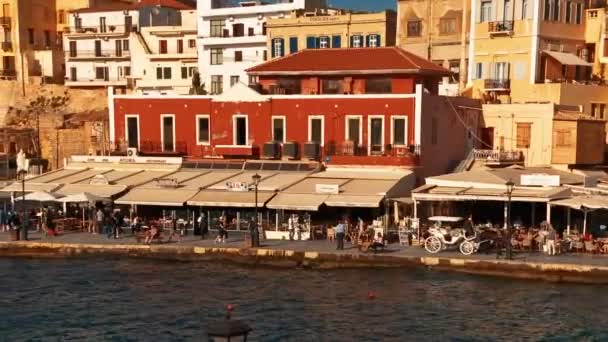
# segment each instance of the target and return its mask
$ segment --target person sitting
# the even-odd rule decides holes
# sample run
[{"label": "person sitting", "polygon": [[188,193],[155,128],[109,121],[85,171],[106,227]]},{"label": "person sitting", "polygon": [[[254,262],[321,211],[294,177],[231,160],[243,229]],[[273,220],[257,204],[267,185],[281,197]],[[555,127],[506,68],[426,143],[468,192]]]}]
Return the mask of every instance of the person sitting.
[{"label": "person sitting", "polygon": [[152,243],[154,239],[158,238],[160,234],[158,227],[155,225],[151,225],[150,229],[146,232],[146,236],[144,242],[146,244],[150,244]]},{"label": "person sitting", "polygon": [[374,253],[376,253],[378,249],[384,249],[385,245],[384,239],[383,238],[382,233],[378,232],[377,236],[374,238],[372,243],[370,246],[374,251]]}]

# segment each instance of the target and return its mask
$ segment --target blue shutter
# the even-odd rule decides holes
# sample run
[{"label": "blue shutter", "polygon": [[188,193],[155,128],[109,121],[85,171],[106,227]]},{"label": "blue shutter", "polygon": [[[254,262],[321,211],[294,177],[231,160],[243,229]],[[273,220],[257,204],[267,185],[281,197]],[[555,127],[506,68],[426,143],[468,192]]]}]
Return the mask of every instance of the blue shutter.
[{"label": "blue shutter", "polygon": [[341,48],[341,36],[337,35],[333,36],[332,37],[332,48]]},{"label": "blue shutter", "polygon": [[316,49],[320,48],[320,37],[316,37],[315,40],[315,48],[318,48]]},{"label": "blue shutter", "polygon": [[285,56],[285,41],[282,37],[279,41],[280,45],[280,55],[281,57]]},{"label": "blue shutter", "polygon": [[315,48],[316,38],[312,36],[308,36],[307,39],[307,43],[306,48],[309,49],[313,49]]},{"label": "blue shutter", "polygon": [[365,47],[369,47],[370,43],[370,35],[367,35],[365,38]]},{"label": "blue shutter", "polygon": [[298,37],[290,37],[289,42],[290,45],[289,50],[290,54],[292,54],[298,52]]},{"label": "blue shutter", "polygon": [[354,40],[355,36],[351,35],[350,38],[350,47],[353,48],[354,46]]}]

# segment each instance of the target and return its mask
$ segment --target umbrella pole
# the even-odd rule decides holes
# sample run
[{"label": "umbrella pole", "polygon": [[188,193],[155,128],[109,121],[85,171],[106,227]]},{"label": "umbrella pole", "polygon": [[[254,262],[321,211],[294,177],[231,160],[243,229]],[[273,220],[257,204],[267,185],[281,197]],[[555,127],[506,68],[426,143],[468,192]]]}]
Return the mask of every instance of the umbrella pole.
[{"label": "umbrella pole", "polygon": [[567,234],[570,235],[571,223],[571,209],[569,206],[567,209]]},{"label": "umbrella pole", "polygon": [[587,217],[588,211],[586,210],[584,210],[584,214],[583,231],[583,235],[587,234],[586,233],[587,221]]}]

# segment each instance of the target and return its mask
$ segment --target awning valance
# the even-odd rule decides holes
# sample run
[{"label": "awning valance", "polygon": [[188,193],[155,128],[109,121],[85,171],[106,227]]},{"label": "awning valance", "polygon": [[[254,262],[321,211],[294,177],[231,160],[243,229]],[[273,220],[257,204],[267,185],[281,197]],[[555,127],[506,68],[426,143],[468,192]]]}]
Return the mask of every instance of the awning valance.
[{"label": "awning valance", "polygon": [[[58,188],[59,188],[60,184],[46,183],[31,183],[25,182],[25,192],[51,192]],[[14,182],[6,187],[0,190],[0,191],[5,192],[22,192],[22,182]]]},{"label": "awning valance", "polygon": [[319,208],[324,202],[328,197],[328,195],[316,194],[299,194],[281,193],[271,200],[267,205],[268,208],[275,209],[289,210],[306,211],[318,211]]},{"label": "awning valance", "polygon": [[54,191],[54,193],[63,196],[69,196],[84,193],[88,193],[99,197],[106,198],[111,198],[125,191],[127,187],[123,185],[108,185],[86,184],[68,184]]},{"label": "awning valance", "polygon": [[327,206],[332,207],[345,207],[374,208],[378,208],[380,203],[385,196],[375,195],[377,196],[369,195],[364,196],[362,195],[330,195],[324,202]]},{"label": "awning valance", "polygon": [[548,55],[557,60],[560,64],[564,65],[583,66],[592,66],[593,64],[586,61],[575,55],[571,53],[553,51],[547,50],[542,51]]},{"label": "awning valance", "polygon": [[[253,191],[246,192],[230,191],[223,191],[203,190],[187,201],[188,205],[194,206],[211,207],[230,207],[255,208],[255,192]],[[273,192],[258,192],[257,205],[258,207],[262,207],[276,194]]]},{"label": "awning valance", "polygon": [[579,210],[587,208],[588,209],[596,210],[597,209],[608,209],[608,196],[579,196],[566,199],[556,201],[549,203],[552,205],[563,206],[568,207]]},{"label": "awning valance", "polygon": [[181,207],[191,198],[197,194],[198,190],[171,189],[159,188],[135,188],[115,201],[116,204],[135,205],[164,206],[168,206]]}]

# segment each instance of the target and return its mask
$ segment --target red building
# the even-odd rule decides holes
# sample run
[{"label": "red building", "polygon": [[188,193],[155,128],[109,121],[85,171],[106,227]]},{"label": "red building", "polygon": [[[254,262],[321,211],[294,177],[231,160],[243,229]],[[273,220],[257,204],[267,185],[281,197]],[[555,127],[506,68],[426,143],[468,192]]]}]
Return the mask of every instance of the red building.
[{"label": "red building", "polygon": [[306,50],[250,68],[250,86],[238,83],[220,96],[157,96],[109,95],[111,138],[120,152],[134,147],[142,154],[176,154],[196,158],[223,158],[316,159],[335,165],[381,165],[423,168],[419,176],[442,173],[462,159],[472,147],[471,130],[476,130],[479,102],[461,98],[447,98],[436,96],[436,86],[440,78],[448,74],[445,69],[398,48],[375,48],[371,49],[338,49]]}]

